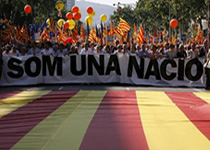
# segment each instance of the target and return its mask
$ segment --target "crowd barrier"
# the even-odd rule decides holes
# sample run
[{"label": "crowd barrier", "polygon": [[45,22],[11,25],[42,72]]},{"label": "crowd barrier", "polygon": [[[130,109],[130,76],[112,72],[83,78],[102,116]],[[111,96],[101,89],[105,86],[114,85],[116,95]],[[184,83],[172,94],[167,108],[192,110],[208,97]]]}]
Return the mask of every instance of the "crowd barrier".
[{"label": "crowd barrier", "polygon": [[28,85],[49,84],[94,83],[116,83],[136,85],[164,86],[173,87],[181,86],[192,87],[204,87],[205,78],[204,76],[203,59],[199,58],[189,59],[159,59],[139,58],[137,55],[121,54],[115,55],[73,55],[62,57],[45,56],[39,55],[39,56],[9,57],[3,57],[3,67],[2,76],[0,82],[0,86]]}]

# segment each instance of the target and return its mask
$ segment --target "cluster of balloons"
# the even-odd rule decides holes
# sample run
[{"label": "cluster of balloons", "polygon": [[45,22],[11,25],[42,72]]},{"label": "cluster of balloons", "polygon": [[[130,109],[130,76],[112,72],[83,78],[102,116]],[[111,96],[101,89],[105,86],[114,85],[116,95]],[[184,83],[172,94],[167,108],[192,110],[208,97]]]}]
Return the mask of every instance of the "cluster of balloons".
[{"label": "cluster of balloons", "polygon": [[69,29],[71,30],[75,28],[76,22],[74,21],[79,21],[81,18],[81,13],[79,9],[79,7],[75,6],[73,7],[72,8],[71,12],[68,12],[66,15],[66,17],[67,21],[66,21],[63,19],[59,19],[57,23],[59,27],[65,26],[64,27],[65,29]]},{"label": "cluster of balloons", "polygon": [[90,7],[87,7],[87,11],[88,15],[85,19],[85,23],[87,24],[87,22],[90,26],[93,22],[93,18],[91,18],[95,16],[95,12],[92,7],[88,6]]}]

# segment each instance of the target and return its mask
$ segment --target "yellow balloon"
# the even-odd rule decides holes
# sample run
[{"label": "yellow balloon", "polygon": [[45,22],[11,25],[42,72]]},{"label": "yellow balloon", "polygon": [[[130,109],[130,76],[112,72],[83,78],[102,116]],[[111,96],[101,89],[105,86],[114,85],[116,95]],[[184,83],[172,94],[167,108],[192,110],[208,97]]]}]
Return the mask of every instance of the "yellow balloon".
[{"label": "yellow balloon", "polygon": [[66,21],[69,23],[69,28],[70,30],[74,29],[74,28],[76,24],[74,20],[70,20]]},{"label": "yellow balloon", "polygon": [[88,16],[85,18],[85,22],[87,25],[87,21],[89,25],[92,25],[93,21],[92,17]]},{"label": "yellow balloon", "polygon": [[64,7],[64,3],[60,0],[59,0],[56,2],[56,6],[55,6],[57,10],[62,10]]},{"label": "yellow balloon", "polygon": [[90,17],[94,17],[95,15],[95,11],[93,10],[94,11],[90,14],[89,15]]},{"label": "yellow balloon", "polygon": [[48,18],[46,22],[48,25],[52,25],[50,23],[50,18]]},{"label": "yellow balloon", "polygon": [[63,19],[59,19],[57,23],[60,28],[62,27],[62,26],[65,22],[65,20]]},{"label": "yellow balloon", "polygon": [[100,17],[100,19],[102,22],[106,22],[107,18],[108,17],[104,14],[103,13]]}]

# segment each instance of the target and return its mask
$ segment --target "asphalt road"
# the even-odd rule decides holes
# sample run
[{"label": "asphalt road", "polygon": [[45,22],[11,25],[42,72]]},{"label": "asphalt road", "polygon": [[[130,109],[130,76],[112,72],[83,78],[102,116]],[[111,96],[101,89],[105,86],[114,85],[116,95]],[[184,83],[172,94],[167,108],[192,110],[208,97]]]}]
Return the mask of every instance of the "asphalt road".
[{"label": "asphalt road", "polygon": [[0,91],[17,91],[22,90],[20,91],[31,90],[127,90],[144,91],[165,91],[184,92],[209,92],[202,88],[196,88],[178,87],[177,88],[171,87],[158,87],[144,86],[140,86],[122,85],[91,85],[84,84],[80,85],[45,85],[29,86],[25,86],[17,87],[19,86],[13,87],[0,87]]}]

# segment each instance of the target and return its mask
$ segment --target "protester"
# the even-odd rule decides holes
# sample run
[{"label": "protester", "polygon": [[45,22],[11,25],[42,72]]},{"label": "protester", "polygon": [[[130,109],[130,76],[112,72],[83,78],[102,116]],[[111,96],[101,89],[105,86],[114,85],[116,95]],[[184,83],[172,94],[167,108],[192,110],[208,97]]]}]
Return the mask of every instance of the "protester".
[{"label": "protester", "polygon": [[92,54],[92,52],[90,48],[89,49],[89,45],[90,44],[86,43],[85,42],[84,47],[81,51],[80,54]]},{"label": "protester", "polygon": [[206,81],[205,88],[206,90],[210,90],[210,52],[209,49],[207,55],[206,59],[206,63],[204,65],[206,77]]},{"label": "protester", "polygon": [[145,58],[149,57],[149,53],[146,49],[146,45],[144,44],[142,44],[141,49],[137,54],[139,57],[144,57]]},{"label": "protester", "polygon": [[49,55],[53,55],[54,51],[53,51],[51,42],[47,42],[45,43],[45,47],[41,52],[41,54],[48,56]]},{"label": "protester", "polygon": [[183,44],[182,43],[179,47],[179,49],[177,53],[177,58],[186,58],[187,57],[187,53],[186,52]]}]

